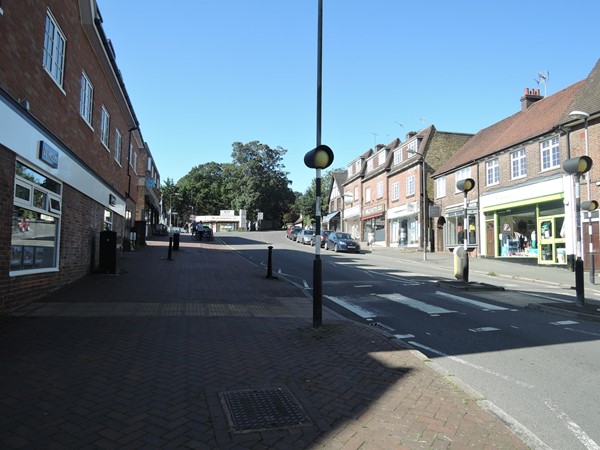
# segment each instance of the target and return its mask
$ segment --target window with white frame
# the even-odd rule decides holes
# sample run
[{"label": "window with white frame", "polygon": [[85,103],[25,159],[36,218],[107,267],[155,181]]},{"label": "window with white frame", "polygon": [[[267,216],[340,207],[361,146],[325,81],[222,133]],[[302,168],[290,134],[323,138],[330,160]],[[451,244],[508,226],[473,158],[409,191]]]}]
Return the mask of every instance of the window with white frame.
[{"label": "window with white frame", "polygon": [[471,167],[466,167],[461,169],[460,169],[455,172],[455,191],[456,193],[460,192],[456,185],[459,181],[466,179],[471,177]]},{"label": "window with white frame", "polygon": [[400,183],[398,182],[394,182],[391,187],[391,199],[392,201],[396,201],[400,199],[400,186],[399,188]]},{"label": "window with white frame", "polygon": [[403,160],[403,154],[401,149],[397,149],[399,150],[394,151],[393,158],[393,164],[396,165],[400,164]]},{"label": "window with white frame", "polygon": [[107,209],[104,212],[104,229],[110,231],[112,230],[113,224],[113,212]]},{"label": "window with white frame", "polygon": [[102,108],[101,113],[100,136],[102,144],[109,150],[109,138],[110,116],[107,110],[103,104]]},{"label": "window with white frame", "polygon": [[415,194],[415,177],[416,176],[412,175],[406,179],[406,197],[411,196]]},{"label": "window with white frame", "polygon": [[558,136],[549,139],[541,142],[540,144],[541,156],[541,160],[542,170],[546,170],[556,168],[560,166],[560,149]]},{"label": "window with white frame", "polygon": [[386,154],[386,152],[385,151],[381,151],[379,154],[378,159],[378,166],[385,164]]},{"label": "window with white frame", "polygon": [[81,117],[85,120],[88,125],[92,126],[93,95],[93,87],[90,81],[85,72],[82,72],[81,79],[80,106],[80,113]]},{"label": "window with white frame", "polygon": [[486,186],[494,185],[499,183],[499,162],[497,158],[486,162]]},{"label": "window with white frame", "polygon": [[354,194],[353,201],[358,201],[360,200],[359,193],[360,191],[358,186],[355,186],[354,189]]},{"label": "window with white frame", "polygon": [[137,170],[138,160],[138,156],[137,152],[133,151],[132,154],[133,157],[132,166],[135,174],[138,174]]},{"label": "window with white frame", "polygon": [[114,157],[115,161],[120,165],[121,165],[122,142],[122,137],[121,133],[117,127],[115,130],[115,138]]},{"label": "window with white frame", "polygon": [[437,178],[435,183],[436,187],[436,198],[442,198],[446,196],[446,176],[442,176],[438,178]]},{"label": "window with white frame", "polygon": [[26,165],[17,160],[16,165],[12,223],[11,250],[9,272],[13,276],[58,269],[59,232],[60,226],[62,195],[62,188],[61,184]]},{"label": "window with white frame", "polygon": [[372,158],[367,161],[367,172],[369,172],[373,170],[374,166],[374,161]]},{"label": "window with white frame", "polygon": [[384,194],[384,183],[383,181],[379,181],[376,186],[376,198],[379,199],[383,198]]},{"label": "window with white frame", "polygon": [[64,63],[66,44],[66,39],[59,26],[56,20],[48,9],[46,18],[44,42],[43,61],[44,68],[56,83],[62,88],[64,71]]},{"label": "window with white frame", "polygon": [[414,139],[414,140],[409,143],[408,142],[408,147],[407,152],[410,154],[416,154],[418,149],[418,139]]},{"label": "window with white frame", "polygon": [[521,149],[511,153],[511,178],[514,179],[524,177],[526,176],[526,153],[525,149]]},{"label": "window with white frame", "polygon": [[371,189],[370,187],[366,187],[365,190],[365,203],[370,203],[371,201]]}]

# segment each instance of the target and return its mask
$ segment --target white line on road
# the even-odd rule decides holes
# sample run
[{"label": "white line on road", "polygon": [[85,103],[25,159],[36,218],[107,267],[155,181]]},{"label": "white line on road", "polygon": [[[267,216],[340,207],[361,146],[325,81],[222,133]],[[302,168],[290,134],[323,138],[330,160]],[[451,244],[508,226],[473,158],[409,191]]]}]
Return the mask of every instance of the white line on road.
[{"label": "white line on road", "polygon": [[463,359],[445,353],[410,340],[408,344],[414,347],[423,349],[430,352],[450,359],[456,362],[497,377],[507,382],[519,385],[534,392],[535,394],[546,407],[554,413],[559,420],[563,422],[567,429],[589,450],[600,450],[600,446],[581,429],[578,424],[573,421],[564,411],[559,411],[557,406],[550,399],[542,397],[540,394],[535,392],[535,387],[527,383],[520,381],[508,376],[469,362]]},{"label": "white line on road", "polygon": [[361,307],[347,302],[337,297],[329,296],[324,296],[328,299],[332,301],[350,311],[363,318],[369,318],[376,317],[376,314]]},{"label": "white line on road", "polygon": [[475,306],[484,310],[505,311],[510,309],[508,308],[499,306],[478,301],[462,297],[444,292],[440,291],[436,291],[435,294],[452,300],[457,301]]},{"label": "white line on road", "polygon": [[377,296],[402,304],[421,311],[431,315],[437,314],[456,313],[456,311],[450,310],[432,305],[398,294],[377,294]]},{"label": "white line on road", "polygon": [[492,327],[482,327],[478,328],[470,329],[468,330],[475,333],[483,332],[500,331],[501,331],[500,329]]},{"label": "white line on road", "polygon": [[564,325],[572,325],[580,323],[576,321],[566,320],[564,321],[551,322],[550,324],[555,325],[561,326]]}]

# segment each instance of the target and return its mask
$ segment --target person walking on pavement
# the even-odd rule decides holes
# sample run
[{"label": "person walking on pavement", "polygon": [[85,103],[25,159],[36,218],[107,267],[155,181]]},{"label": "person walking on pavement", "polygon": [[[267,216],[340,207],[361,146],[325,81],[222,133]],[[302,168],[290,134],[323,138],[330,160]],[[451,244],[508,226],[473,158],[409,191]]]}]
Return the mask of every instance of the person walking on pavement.
[{"label": "person walking on pavement", "polygon": [[375,239],[373,231],[372,230],[368,232],[368,239],[367,243],[371,251],[373,250],[373,246]]}]

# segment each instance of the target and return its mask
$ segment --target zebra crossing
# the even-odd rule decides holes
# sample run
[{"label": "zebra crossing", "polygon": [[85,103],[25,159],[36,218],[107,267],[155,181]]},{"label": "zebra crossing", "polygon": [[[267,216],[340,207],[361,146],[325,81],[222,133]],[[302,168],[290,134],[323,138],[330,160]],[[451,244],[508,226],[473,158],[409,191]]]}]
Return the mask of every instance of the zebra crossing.
[{"label": "zebra crossing", "polygon": [[[432,317],[437,317],[446,314],[454,314],[461,313],[463,307],[470,308],[474,308],[484,312],[513,311],[519,311],[516,309],[502,306],[477,300],[464,296],[453,294],[438,290],[431,293],[431,301],[424,300],[423,298],[418,299],[407,295],[396,293],[382,294],[384,293],[374,293],[367,296],[362,295],[354,296],[337,296],[325,295],[324,297],[352,312],[358,316],[365,319],[371,319],[385,314],[380,307],[379,301],[387,300],[399,304],[426,314]],[[445,306],[438,305],[440,300],[445,302]]]}]

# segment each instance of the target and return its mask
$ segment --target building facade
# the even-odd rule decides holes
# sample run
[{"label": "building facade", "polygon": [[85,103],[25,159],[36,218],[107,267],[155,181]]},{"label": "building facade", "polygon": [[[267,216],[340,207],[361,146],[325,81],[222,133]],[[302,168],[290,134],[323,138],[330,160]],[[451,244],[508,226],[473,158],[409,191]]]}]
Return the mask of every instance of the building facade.
[{"label": "building facade", "polygon": [[101,231],[112,230],[116,246],[121,245],[135,223],[139,202],[137,188],[144,177],[138,170],[144,144],[139,125],[116,63],[112,46],[104,34],[101,15],[94,0],[24,0],[3,4],[0,24],[0,131],[0,310],[10,310],[29,302],[98,268],[105,244],[100,238]]},{"label": "building facade", "polygon": [[[598,213],[582,214],[580,219],[590,225],[592,232],[578,233],[576,222],[575,179],[561,167],[566,159],[587,154],[594,160],[600,157],[599,139],[600,91],[600,67],[597,63],[587,78],[545,98],[540,95],[539,89],[525,89],[519,112],[479,132],[461,148],[458,156],[439,169],[434,175],[436,186],[436,200],[441,206],[444,223],[442,249],[450,249],[461,244],[464,210],[463,193],[457,191],[455,182],[467,178],[473,178],[477,187],[467,194],[469,224],[475,223],[474,229],[468,231],[469,247],[486,257],[504,258],[545,265],[566,265],[576,254],[578,237],[583,240],[585,249],[598,248]],[[595,200],[598,196],[599,170],[593,166],[592,171],[581,177],[580,201]],[[575,113],[582,111],[588,116],[585,120]],[[585,251],[582,257],[589,260],[589,251]]]},{"label": "building facade", "polygon": [[473,135],[464,133],[440,132],[432,125],[424,130],[408,133],[404,142],[397,138],[386,145],[377,145],[348,164],[344,182],[339,182],[339,174],[333,173],[334,180],[332,184],[341,186],[329,192],[330,221],[339,215],[342,230],[348,232],[363,241],[367,241],[369,233],[373,233],[375,240],[374,245],[385,246],[396,246],[406,249],[417,249],[433,243],[435,239],[431,222],[430,207],[434,206],[432,193],[433,185],[431,174],[458,150]]}]

